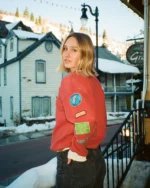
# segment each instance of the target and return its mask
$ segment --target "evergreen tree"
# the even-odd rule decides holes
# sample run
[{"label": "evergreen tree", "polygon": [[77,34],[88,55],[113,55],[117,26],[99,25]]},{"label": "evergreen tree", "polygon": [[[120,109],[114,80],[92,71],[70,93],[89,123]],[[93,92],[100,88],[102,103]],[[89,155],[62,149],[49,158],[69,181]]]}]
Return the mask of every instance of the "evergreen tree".
[{"label": "evergreen tree", "polygon": [[29,12],[27,6],[24,11],[23,15],[25,18],[29,18]]},{"label": "evergreen tree", "polygon": [[90,26],[89,30],[89,34],[92,35],[92,31]]},{"label": "evergreen tree", "polygon": [[108,44],[106,31],[105,29],[103,32],[102,39],[103,37],[103,42],[102,46],[106,48],[108,47]]},{"label": "evergreen tree", "polygon": [[105,31],[104,29],[103,34],[103,39],[107,39],[106,29]]},{"label": "evergreen tree", "polygon": [[42,19],[40,15],[38,21],[40,26],[41,24],[42,26]]},{"label": "evergreen tree", "polygon": [[30,21],[34,22],[34,16],[32,12],[30,15]]},{"label": "evergreen tree", "polygon": [[36,17],[35,24],[38,25],[39,25],[39,22],[37,18]]},{"label": "evergreen tree", "polygon": [[17,7],[15,15],[17,17],[19,17],[19,11],[18,7]]},{"label": "evergreen tree", "polygon": [[41,32],[43,35],[45,32],[45,28],[43,26]]},{"label": "evergreen tree", "polygon": [[49,31],[49,27],[46,27],[46,33],[50,32]]}]

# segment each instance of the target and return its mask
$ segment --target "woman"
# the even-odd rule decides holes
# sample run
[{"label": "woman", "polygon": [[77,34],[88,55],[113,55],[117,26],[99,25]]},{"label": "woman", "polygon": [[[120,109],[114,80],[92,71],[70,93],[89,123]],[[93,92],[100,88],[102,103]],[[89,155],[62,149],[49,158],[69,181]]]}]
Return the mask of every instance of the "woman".
[{"label": "woman", "polygon": [[62,79],[56,103],[56,125],[52,137],[51,150],[57,151],[57,158],[58,162],[57,165],[56,188],[102,188],[106,170],[105,167],[105,162],[99,147],[105,136],[106,128],[106,114],[104,92],[97,78],[96,79],[97,74],[94,68],[94,48],[91,40],[88,35],[81,33],[71,33],[65,40],[61,48],[62,61],[59,67],[59,71],[68,72],[70,73]]}]

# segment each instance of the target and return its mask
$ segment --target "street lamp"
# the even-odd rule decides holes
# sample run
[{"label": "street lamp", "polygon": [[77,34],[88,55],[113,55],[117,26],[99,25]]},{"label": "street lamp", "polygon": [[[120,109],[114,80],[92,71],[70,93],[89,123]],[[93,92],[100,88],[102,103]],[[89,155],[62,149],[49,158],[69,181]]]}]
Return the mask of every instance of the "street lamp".
[{"label": "street lamp", "polygon": [[87,22],[88,18],[86,13],[87,9],[86,7],[88,7],[90,11],[90,12],[94,17],[95,15],[96,29],[96,71],[98,71],[98,18],[99,14],[98,11],[98,7],[95,8],[95,12],[92,12],[92,8],[88,5],[86,5],[85,3],[80,6],[84,7],[80,10],[82,11],[82,15],[80,19],[81,21],[82,26],[85,26]]}]

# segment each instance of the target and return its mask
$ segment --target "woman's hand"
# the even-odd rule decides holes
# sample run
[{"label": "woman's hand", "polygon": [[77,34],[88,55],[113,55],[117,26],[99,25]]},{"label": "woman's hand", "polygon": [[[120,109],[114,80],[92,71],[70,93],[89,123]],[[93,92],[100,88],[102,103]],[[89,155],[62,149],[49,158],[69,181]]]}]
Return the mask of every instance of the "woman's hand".
[{"label": "woman's hand", "polygon": [[67,164],[70,164],[71,163],[71,159],[68,158],[68,160]]}]

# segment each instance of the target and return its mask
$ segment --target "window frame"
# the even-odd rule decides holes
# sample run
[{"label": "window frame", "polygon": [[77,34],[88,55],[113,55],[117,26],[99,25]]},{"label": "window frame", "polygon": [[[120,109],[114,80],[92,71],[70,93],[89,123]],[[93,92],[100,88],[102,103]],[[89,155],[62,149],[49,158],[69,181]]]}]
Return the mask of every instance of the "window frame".
[{"label": "window frame", "polygon": [[2,117],[2,97],[0,95],[0,117]]},{"label": "window frame", "polygon": [[0,43],[0,59],[2,56],[2,45]]},{"label": "window frame", "polygon": [[0,87],[1,85],[1,79],[2,81],[1,76],[1,71],[2,73],[1,69],[2,70],[0,67]]},{"label": "window frame", "polygon": [[5,65],[4,70],[4,86],[8,85],[7,84],[7,67]]},{"label": "window frame", "polygon": [[14,38],[12,36],[10,39],[10,52],[13,51],[14,47]]},{"label": "window frame", "polygon": [[[49,96],[45,96],[41,97],[37,96],[33,96],[35,97],[32,97],[32,117],[37,117],[51,115],[51,97]],[[38,116],[36,116],[36,114],[34,106],[34,101],[35,99],[39,99],[40,106],[39,109],[40,111]],[[49,99],[49,106],[48,113],[44,115],[44,110],[43,112],[44,108],[44,104],[43,103],[44,99]]]},{"label": "window frame", "polygon": [[10,98],[10,119],[13,120],[14,106],[14,99],[12,95]]},{"label": "window frame", "polygon": [[[35,80],[37,84],[45,84],[46,82],[46,61],[39,59],[40,60],[36,60],[35,63]],[[41,62],[44,66],[44,73],[43,71],[44,76],[44,80],[43,81],[39,81],[38,78],[38,66]]]}]

